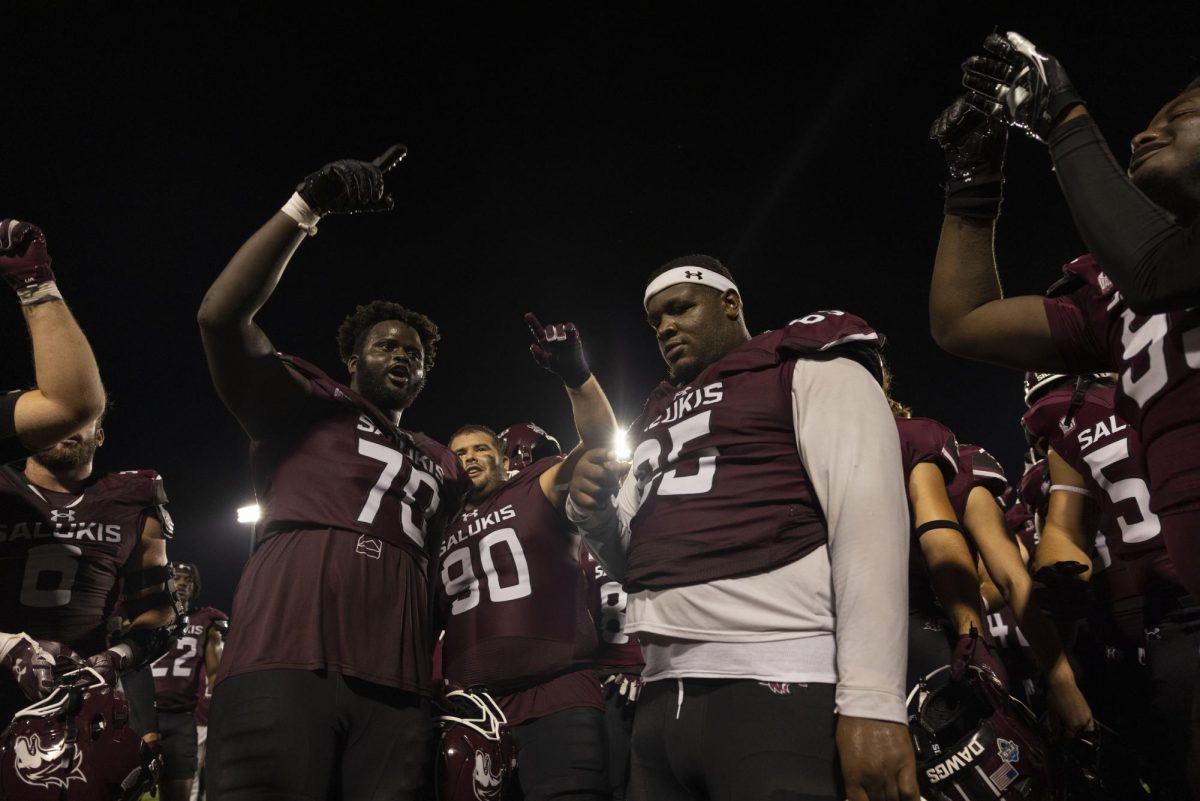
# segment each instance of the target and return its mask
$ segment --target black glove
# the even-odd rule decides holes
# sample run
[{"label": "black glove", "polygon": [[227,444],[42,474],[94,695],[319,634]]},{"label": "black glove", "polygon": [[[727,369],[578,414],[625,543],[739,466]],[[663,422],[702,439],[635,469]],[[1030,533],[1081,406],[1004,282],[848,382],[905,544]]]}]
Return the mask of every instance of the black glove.
[{"label": "black glove", "polygon": [[1039,52],[1031,42],[1015,32],[1009,32],[1003,36],[993,33],[983,43],[984,55],[971,56],[963,65],[963,85],[974,93],[971,101],[977,108],[1009,125],[1023,130],[1031,137],[1046,143],[1051,130],[1071,107],[1084,103],[1060,63],[1051,55]]},{"label": "black glove", "polygon": [[540,366],[561,378],[566,386],[572,389],[578,389],[587,381],[591,374],[583,349],[579,333],[573,323],[553,324],[543,327],[534,314],[528,313],[523,317],[536,341],[530,345],[530,352]]},{"label": "black glove", "polygon": [[1034,587],[1034,597],[1040,609],[1054,620],[1060,622],[1072,622],[1085,616],[1094,605],[1095,600],[1089,582],[1079,577],[1088,570],[1087,566],[1075,561],[1061,561],[1052,565],[1044,566],[1033,573]]},{"label": "black glove", "polygon": [[929,136],[942,147],[950,175],[945,187],[945,214],[987,220],[997,218],[1002,200],[1003,164],[1007,140],[1007,130],[1003,125],[972,107],[966,94],[956,99],[934,122],[930,129]]},{"label": "black glove", "polygon": [[329,214],[348,214],[390,210],[393,206],[393,200],[390,194],[385,194],[383,175],[398,164],[408,152],[404,145],[395,145],[374,161],[338,160],[326,165],[305,178],[296,191],[314,213],[321,216]]}]

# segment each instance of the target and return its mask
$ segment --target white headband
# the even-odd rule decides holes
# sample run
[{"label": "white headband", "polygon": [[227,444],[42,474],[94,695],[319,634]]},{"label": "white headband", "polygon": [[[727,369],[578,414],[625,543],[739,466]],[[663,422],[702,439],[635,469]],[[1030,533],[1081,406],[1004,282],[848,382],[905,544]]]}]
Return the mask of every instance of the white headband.
[{"label": "white headband", "polygon": [[683,283],[702,284],[716,289],[722,293],[730,289],[738,291],[736,285],[730,280],[713,269],[690,266],[680,266],[667,271],[655,278],[646,288],[644,298],[644,306],[648,306],[650,298],[656,294],[672,286]]}]

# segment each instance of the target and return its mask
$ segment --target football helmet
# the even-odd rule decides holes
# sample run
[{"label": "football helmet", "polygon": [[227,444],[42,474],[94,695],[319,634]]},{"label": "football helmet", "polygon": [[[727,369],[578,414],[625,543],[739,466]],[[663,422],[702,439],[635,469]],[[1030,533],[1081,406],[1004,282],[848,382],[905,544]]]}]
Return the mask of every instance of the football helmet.
[{"label": "football helmet", "polygon": [[479,690],[452,690],[437,701],[437,715],[435,719],[435,789],[437,801],[507,801],[516,795],[515,769],[516,765],[515,746],[506,725],[506,718],[489,694]]},{"label": "football helmet", "polygon": [[968,666],[962,681],[951,681],[949,666],[940,667],[922,678],[908,695],[909,727],[915,750],[918,778],[924,798],[934,801],[975,801],[1047,799],[1053,794],[1048,769],[1048,742],[1033,713],[1022,703],[1008,694],[993,674],[974,664]]},{"label": "football helmet", "polygon": [[1025,372],[1023,380],[1025,406],[1030,407],[1057,383],[1075,377],[1066,374],[1029,372]]},{"label": "football helmet", "polygon": [[8,728],[0,736],[0,799],[32,801],[134,801],[157,784],[162,764],[161,755],[129,726],[129,709],[123,693],[107,684],[94,670],[82,669],[64,675],[58,686],[45,698],[17,712]]},{"label": "football helmet", "polygon": [[509,458],[511,471],[517,472],[542,458],[562,454],[562,449],[558,440],[536,424],[531,422],[511,425],[499,434],[505,445],[505,455]]}]

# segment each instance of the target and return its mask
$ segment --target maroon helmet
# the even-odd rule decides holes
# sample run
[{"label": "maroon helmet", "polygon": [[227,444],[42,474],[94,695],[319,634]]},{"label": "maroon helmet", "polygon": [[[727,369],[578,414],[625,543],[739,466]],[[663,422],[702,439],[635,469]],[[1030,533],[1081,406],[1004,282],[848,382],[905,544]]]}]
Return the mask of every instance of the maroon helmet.
[{"label": "maroon helmet", "polygon": [[909,726],[915,750],[917,771],[923,797],[932,801],[1024,801],[1051,797],[1052,790],[1048,765],[1049,750],[1046,737],[1031,710],[1010,695],[990,672],[972,664],[961,681],[952,681],[948,665],[927,674],[908,695]]},{"label": "maroon helmet", "polygon": [[93,669],[83,669],[67,674],[56,688],[45,698],[17,712],[8,728],[0,736],[0,797],[15,801],[133,801],[157,784],[162,757],[129,726],[129,709],[124,695],[105,682]]},{"label": "maroon helmet", "polygon": [[518,471],[545,457],[562,454],[562,449],[557,439],[536,424],[531,422],[511,425],[498,435],[505,442],[505,454],[510,461],[510,470]]},{"label": "maroon helmet", "polygon": [[506,801],[517,796],[515,747],[503,713],[486,692],[453,690],[446,693],[437,703],[439,713],[435,719],[435,735],[438,741],[435,759],[435,789],[437,801]]}]

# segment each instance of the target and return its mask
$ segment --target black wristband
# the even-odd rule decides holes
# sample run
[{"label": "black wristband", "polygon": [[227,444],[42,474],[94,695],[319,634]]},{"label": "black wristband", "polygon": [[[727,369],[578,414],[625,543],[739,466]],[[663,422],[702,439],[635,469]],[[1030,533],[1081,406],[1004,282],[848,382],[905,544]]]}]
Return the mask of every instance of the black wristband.
[{"label": "black wristband", "polygon": [[999,216],[1002,199],[1003,178],[1001,173],[977,175],[970,180],[949,180],[945,187],[945,197],[944,214],[948,216],[957,216],[983,220],[993,220]]},{"label": "black wristband", "polygon": [[940,529],[951,529],[956,531],[965,536],[965,532],[961,525],[954,521],[950,520],[934,520],[918,526],[913,535],[918,539],[925,533],[931,530]]}]

